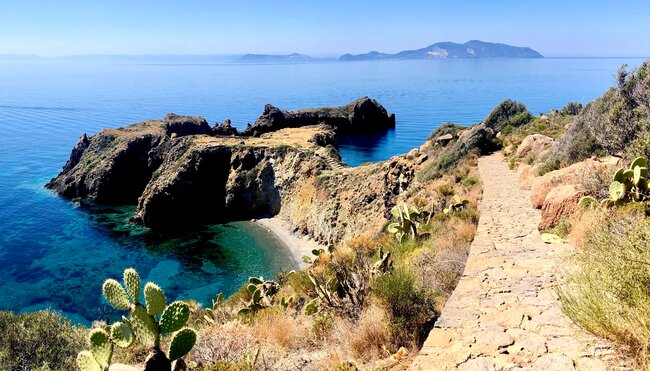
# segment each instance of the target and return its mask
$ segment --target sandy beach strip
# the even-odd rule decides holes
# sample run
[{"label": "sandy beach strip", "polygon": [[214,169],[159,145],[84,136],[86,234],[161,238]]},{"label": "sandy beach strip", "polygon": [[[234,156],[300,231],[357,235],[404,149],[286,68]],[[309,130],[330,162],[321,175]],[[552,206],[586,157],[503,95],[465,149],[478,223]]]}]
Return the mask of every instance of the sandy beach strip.
[{"label": "sandy beach strip", "polygon": [[271,218],[256,219],[254,222],[263,227],[273,234],[276,239],[280,241],[280,243],[286,247],[297,266],[301,269],[309,266],[302,259],[304,255],[314,258],[312,254],[312,249],[327,249],[324,246],[319,244],[315,241],[305,236],[299,236],[289,231],[288,223],[283,220],[276,217]]}]

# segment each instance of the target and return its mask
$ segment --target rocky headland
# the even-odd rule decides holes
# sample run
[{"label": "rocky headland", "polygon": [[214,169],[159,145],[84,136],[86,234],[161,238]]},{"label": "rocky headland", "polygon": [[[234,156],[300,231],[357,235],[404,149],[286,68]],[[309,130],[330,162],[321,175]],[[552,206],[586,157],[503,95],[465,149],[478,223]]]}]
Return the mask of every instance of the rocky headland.
[{"label": "rocky headland", "polygon": [[331,244],[370,228],[379,231],[386,221],[384,217],[395,203],[395,197],[406,190],[414,176],[414,162],[402,157],[358,168],[348,168],[341,161],[336,145],[336,135],[389,129],[395,125],[395,117],[376,101],[365,97],[344,106],[290,111],[284,111],[266,104],[263,114],[251,125],[241,132],[231,126],[229,120],[211,127],[204,118],[169,114],[162,120],[151,120],[117,129],[105,129],[90,137],[85,134],[79,139],[61,173],[46,185],[57,194],[70,199],[110,205],[135,204],[138,208],[132,220],[159,232],[178,231],[196,224],[222,222],[277,216],[289,222],[292,229],[308,235],[322,243]]}]

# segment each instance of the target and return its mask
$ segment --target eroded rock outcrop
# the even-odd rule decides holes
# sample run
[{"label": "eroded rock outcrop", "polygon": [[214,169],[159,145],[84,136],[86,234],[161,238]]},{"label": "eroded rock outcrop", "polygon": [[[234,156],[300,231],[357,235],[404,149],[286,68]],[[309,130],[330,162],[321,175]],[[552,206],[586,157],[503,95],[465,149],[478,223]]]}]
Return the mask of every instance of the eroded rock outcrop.
[{"label": "eroded rock outcrop", "polygon": [[[398,196],[406,191],[414,178],[414,162],[405,156],[352,169],[342,164],[336,145],[336,127],[332,125],[299,125],[295,123],[263,126],[271,131],[245,137],[233,131],[229,121],[211,128],[203,118],[169,114],[162,120],[147,121],[119,129],[107,129],[90,137],[81,136],[62,172],[46,185],[56,193],[71,199],[86,200],[100,204],[137,204],[134,221],[161,232],[182,230],[198,224],[241,220],[278,215],[287,220],[294,229],[310,235],[319,241],[330,244],[365,233],[379,232]],[[296,111],[284,116],[295,117],[321,117],[318,112],[337,112],[335,117],[341,117],[340,112],[350,113],[343,125],[369,125],[373,110],[365,108],[368,100],[361,100],[344,108]],[[375,109],[382,106],[370,100]],[[311,119],[300,123],[312,123]]]},{"label": "eroded rock outcrop", "polygon": [[264,133],[275,131],[284,128],[291,128],[321,124],[325,124],[333,127],[337,134],[349,134],[374,131],[382,131],[395,126],[395,114],[389,114],[384,107],[375,100],[364,96],[344,106],[317,108],[298,110],[282,110],[270,104],[266,105],[263,113],[252,126],[243,131],[242,135],[258,136]]}]

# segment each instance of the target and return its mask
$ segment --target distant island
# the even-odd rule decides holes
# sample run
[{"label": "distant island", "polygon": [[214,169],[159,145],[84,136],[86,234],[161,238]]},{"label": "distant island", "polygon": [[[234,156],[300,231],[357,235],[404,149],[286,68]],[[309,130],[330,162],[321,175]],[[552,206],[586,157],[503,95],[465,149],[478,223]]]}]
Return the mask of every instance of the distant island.
[{"label": "distant island", "polygon": [[246,54],[236,59],[235,62],[244,63],[257,63],[280,62],[297,62],[301,63],[308,62],[328,60],[336,60],[332,58],[317,58],[309,56],[304,54],[293,53],[288,55],[279,55],[257,54]]},{"label": "distant island", "polygon": [[518,47],[500,43],[493,43],[476,40],[472,40],[462,44],[451,42],[439,42],[423,48],[415,50],[407,50],[394,54],[383,53],[376,51],[358,55],[346,54],[339,58],[340,61],[379,60],[386,59],[400,60],[415,59],[436,59],[459,58],[544,58],[540,53],[528,47]]}]

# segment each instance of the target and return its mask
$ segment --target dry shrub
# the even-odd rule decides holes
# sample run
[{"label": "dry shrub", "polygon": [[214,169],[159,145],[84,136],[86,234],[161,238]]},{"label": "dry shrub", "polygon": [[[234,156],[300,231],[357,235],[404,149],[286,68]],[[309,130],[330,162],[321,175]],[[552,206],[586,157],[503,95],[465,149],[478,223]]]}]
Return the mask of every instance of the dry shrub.
[{"label": "dry shrub", "polygon": [[463,242],[468,243],[472,241],[476,232],[476,226],[473,224],[464,220],[454,218],[448,222],[448,233],[446,237],[449,239],[452,239],[454,246],[459,242]]},{"label": "dry shrub", "polygon": [[585,247],[587,232],[600,223],[606,215],[601,209],[582,211],[574,215],[571,222],[571,231],[568,236],[574,246],[581,249]]},{"label": "dry shrub", "polygon": [[[441,293],[446,296],[450,295],[454,289],[463,271],[469,250],[470,244],[468,243],[447,246],[444,248],[424,249],[420,250],[412,257],[411,262],[414,268],[423,282],[423,286],[427,287],[432,291]],[[442,245],[442,242],[437,243]]]},{"label": "dry shrub", "polygon": [[293,317],[283,311],[275,312],[266,310],[258,315],[258,320],[254,327],[254,331],[260,340],[276,345],[286,350],[291,349],[296,349],[304,346],[309,332],[308,327],[300,319],[300,317]]},{"label": "dry shrub", "polygon": [[560,286],[558,290],[564,312],[578,324],[597,335],[607,338],[628,348],[640,364],[648,364],[650,359],[650,250],[648,246],[650,239],[650,220],[645,217],[645,210],[630,205],[611,212],[603,216],[586,231],[582,249],[578,249],[570,264],[565,264],[568,270],[565,280]]},{"label": "dry shrub", "polygon": [[345,320],[341,321],[337,324],[336,332],[337,342],[349,350],[354,358],[366,362],[383,357],[391,354],[391,336],[389,327],[390,319],[385,310],[375,304],[371,304],[361,315],[357,321],[349,321]]},{"label": "dry shrub", "polygon": [[258,349],[258,344],[252,327],[243,324],[237,321],[233,321],[225,324],[208,327],[200,334],[198,342],[191,353],[191,360],[203,364],[209,364],[221,361],[238,363],[244,360],[248,357],[254,357]]},{"label": "dry shrub", "polygon": [[609,197],[609,188],[614,170],[606,166],[595,167],[595,166],[580,174],[581,183],[585,188],[586,192],[597,199],[601,200]]}]

